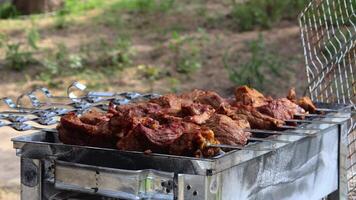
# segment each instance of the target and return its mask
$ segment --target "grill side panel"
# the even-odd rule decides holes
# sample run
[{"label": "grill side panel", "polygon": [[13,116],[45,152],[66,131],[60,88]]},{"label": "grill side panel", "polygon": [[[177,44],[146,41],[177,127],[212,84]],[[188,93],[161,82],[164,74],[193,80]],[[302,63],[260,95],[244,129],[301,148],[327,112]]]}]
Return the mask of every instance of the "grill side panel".
[{"label": "grill side panel", "polygon": [[273,200],[292,199],[300,200],[303,199],[320,199],[338,189],[338,152],[339,154],[338,142],[339,128],[336,126],[313,138],[305,138],[293,144],[288,145],[278,150],[267,155],[247,162],[223,172],[220,174],[222,181],[221,187],[224,200],[241,199],[247,200],[258,199],[269,199]]}]

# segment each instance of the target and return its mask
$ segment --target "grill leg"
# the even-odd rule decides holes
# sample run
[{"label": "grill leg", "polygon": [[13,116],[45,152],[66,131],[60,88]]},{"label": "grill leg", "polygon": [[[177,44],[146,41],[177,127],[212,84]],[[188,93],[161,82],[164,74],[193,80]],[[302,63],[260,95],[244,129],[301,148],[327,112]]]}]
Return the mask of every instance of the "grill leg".
[{"label": "grill leg", "polygon": [[339,181],[338,186],[339,184],[338,190],[334,192],[327,196],[326,200],[342,200],[347,199],[347,154],[348,150],[347,145],[347,125],[345,122],[344,124],[340,124],[338,125],[339,133],[339,161],[338,165],[339,173],[338,171],[339,177]]},{"label": "grill leg", "polygon": [[27,158],[22,158],[21,156],[21,200],[41,200],[42,198],[42,182],[41,184],[42,176],[42,165],[40,160]]}]

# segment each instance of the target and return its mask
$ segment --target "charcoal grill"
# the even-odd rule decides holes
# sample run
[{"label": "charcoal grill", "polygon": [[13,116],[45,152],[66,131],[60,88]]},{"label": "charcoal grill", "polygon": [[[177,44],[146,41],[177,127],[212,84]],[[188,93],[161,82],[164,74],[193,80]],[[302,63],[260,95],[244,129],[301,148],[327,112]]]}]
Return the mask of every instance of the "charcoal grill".
[{"label": "charcoal grill", "polygon": [[[84,146],[68,145],[61,143],[54,128],[60,116],[70,111],[80,113],[93,108],[106,110],[109,101],[119,105],[143,99],[156,98],[158,94],[87,92],[84,85],[77,82],[68,87],[67,96],[53,96],[47,88],[40,88],[21,95],[16,101],[6,98],[0,99],[8,106],[8,110],[0,112],[0,127],[9,126],[19,131],[31,131],[33,132],[12,139],[17,154],[21,159],[21,198],[26,200],[39,199],[53,200],[72,199],[150,199],[192,200],[278,199],[346,199],[349,194],[352,199],[353,181],[356,177],[354,172],[356,153],[354,130],[355,98],[355,35],[355,5],[352,0],[313,0],[299,17],[309,85],[307,92],[324,114],[320,115],[312,114],[306,115],[304,120],[294,120],[298,126],[284,126],[285,131],[249,130],[254,133],[268,135],[264,138],[251,138],[247,146],[224,146],[232,150],[223,152],[212,158],[197,158],[157,154],[150,154]],[[338,15],[330,10],[337,10]]]},{"label": "charcoal grill", "polygon": [[[261,133],[270,135],[266,138],[252,138],[247,146],[243,147],[235,146],[226,146],[235,150],[221,152],[218,156],[211,158],[197,158],[157,154],[148,155],[141,152],[133,152],[84,146],[67,145],[60,142],[56,130],[52,128],[57,122],[60,116],[70,111],[80,113],[93,108],[104,110],[108,108],[109,101],[119,105],[144,99],[156,98],[157,94],[85,92],[85,86],[75,81],[69,88],[67,97],[54,96],[45,88],[38,89],[22,95],[15,102],[8,98],[4,98],[3,102],[9,107],[9,111],[0,112],[2,126],[9,126],[19,131],[35,130],[33,133],[17,137],[12,139],[17,154],[21,159],[21,199],[158,199],[187,199],[192,200],[231,199],[319,199],[331,194],[340,198],[343,194],[340,187],[345,179],[341,175],[341,166],[346,158],[341,149],[347,145],[347,121],[351,116],[351,107],[347,105],[335,104],[318,104],[319,108],[325,111],[325,115],[306,115],[306,119],[297,121],[300,124],[296,127],[285,126],[286,131],[249,130],[255,133]],[[46,99],[41,101],[39,93]],[[78,96],[80,92],[85,95]],[[29,107],[26,102],[31,103]]]}]

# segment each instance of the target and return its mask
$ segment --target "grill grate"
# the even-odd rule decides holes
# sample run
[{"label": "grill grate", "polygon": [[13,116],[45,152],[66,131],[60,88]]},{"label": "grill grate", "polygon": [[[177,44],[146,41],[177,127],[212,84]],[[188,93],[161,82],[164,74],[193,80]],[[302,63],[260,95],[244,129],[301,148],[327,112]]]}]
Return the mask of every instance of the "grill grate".
[{"label": "grill grate", "polygon": [[[53,132],[54,127],[59,121],[59,117],[70,112],[74,112],[78,114],[82,114],[90,109],[98,109],[103,111],[107,111],[110,102],[116,105],[120,105],[129,103],[133,101],[137,101],[151,99],[161,95],[151,93],[143,94],[132,92],[117,93],[101,92],[86,92],[86,86],[77,82],[75,82],[67,88],[67,96],[53,96],[47,88],[39,88],[21,95],[14,101],[8,97],[2,98],[2,102],[5,103],[10,110],[0,112],[0,128],[7,126],[19,131],[42,130]],[[304,114],[305,120],[286,120],[286,121],[298,124],[298,127],[285,125],[280,127],[289,131],[275,131],[255,129],[245,129],[243,130],[258,135],[270,136],[265,138],[255,137],[250,137],[246,146],[236,145],[216,145],[210,144],[211,147],[219,147],[229,149],[263,151],[276,150],[275,144],[289,143],[288,141],[274,138],[279,135],[296,136],[314,136],[319,130],[304,126],[311,123],[318,124],[337,124],[337,122],[329,121],[325,120],[326,115]],[[264,148],[256,148],[252,145],[257,142],[270,143]]]},{"label": "grill grate", "polygon": [[[356,70],[356,0],[312,0],[301,14],[299,18],[299,21],[306,65],[306,70],[308,78],[308,87],[306,92],[308,92],[313,101],[329,103],[336,103],[351,104],[355,110],[356,94],[356,84],[355,80]],[[350,124],[350,128],[348,136],[349,145],[348,168],[348,182],[350,196],[356,192],[356,132],[355,113],[353,113]]]}]

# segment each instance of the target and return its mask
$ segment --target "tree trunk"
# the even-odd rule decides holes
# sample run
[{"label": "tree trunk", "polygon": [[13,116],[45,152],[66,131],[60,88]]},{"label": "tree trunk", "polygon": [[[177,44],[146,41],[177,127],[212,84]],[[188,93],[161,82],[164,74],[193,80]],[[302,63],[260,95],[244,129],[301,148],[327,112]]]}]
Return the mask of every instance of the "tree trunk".
[{"label": "tree trunk", "polygon": [[41,13],[46,12],[53,11],[59,8],[63,5],[63,1],[65,0],[13,0],[13,4],[16,8],[21,14],[26,14]]}]

